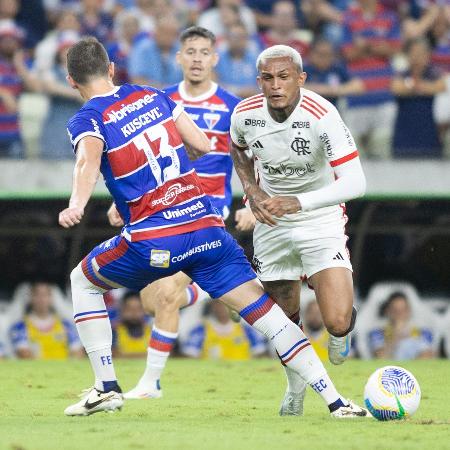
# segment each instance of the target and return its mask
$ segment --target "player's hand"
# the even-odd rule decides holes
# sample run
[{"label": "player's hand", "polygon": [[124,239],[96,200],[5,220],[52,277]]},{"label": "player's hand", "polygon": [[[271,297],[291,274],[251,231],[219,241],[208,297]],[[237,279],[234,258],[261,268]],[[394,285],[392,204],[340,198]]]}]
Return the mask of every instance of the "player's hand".
[{"label": "player's hand", "polygon": [[107,217],[109,222],[111,226],[118,227],[120,227],[124,225],[123,219],[121,217],[114,202],[110,207],[107,212]]},{"label": "player's hand", "polygon": [[293,196],[275,196],[270,198],[263,201],[262,206],[271,214],[278,218],[283,216],[286,214],[291,214],[299,212],[301,210],[301,206],[300,202],[297,197]]},{"label": "player's hand", "polygon": [[259,187],[256,186],[247,192],[246,192],[250,207],[255,219],[261,223],[271,226],[277,225],[277,223],[270,212],[266,208],[263,204],[264,200],[270,199],[270,196]]},{"label": "player's hand", "polygon": [[69,228],[78,224],[79,224],[84,214],[84,208],[76,207],[69,207],[60,212],[59,217],[59,224],[65,228]]},{"label": "player's hand", "polygon": [[256,219],[252,212],[249,208],[244,207],[236,211],[235,215],[236,227],[237,231],[250,231],[254,229],[256,221]]}]

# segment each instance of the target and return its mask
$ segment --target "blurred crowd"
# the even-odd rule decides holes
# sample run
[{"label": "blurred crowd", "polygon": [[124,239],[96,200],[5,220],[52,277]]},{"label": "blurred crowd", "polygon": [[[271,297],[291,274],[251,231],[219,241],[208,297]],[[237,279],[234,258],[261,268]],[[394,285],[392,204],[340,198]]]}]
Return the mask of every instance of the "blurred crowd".
[{"label": "blurred crowd", "polygon": [[[180,30],[194,24],[210,29],[217,35],[220,60],[216,68],[217,81],[241,98],[257,93],[255,59],[262,49],[273,44],[287,44],[299,50],[304,59],[305,70],[308,74],[307,86],[337,105],[354,136],[363,157],[383,159],[392,158],[450,158],[450,0],[217,0],[0,0],[0,157],[19,158],[34,156],[50,159],[72,158],[72,154],[65,127],[68,119],[81,106],[81,98],[66,83],[65,59],[68,48],[83,35],[95,35],[106,47],[116,66],[116,82],[148,84],[161,88],[181,81],[181,72],[175,60]],[[35,154],[28,149],[23,135],[38,123],[38,145]],[[36,95],[46,100],[37,102]]]},{"label": "blurred crowd", "polygon": [[[352,357],[366,359],[377,358],[395,360],[425,359],[439,357],[450,358],[450,309],[448,300],[438,304],[421,300],[415,288],[408,283],[378,283],[371,288],[366,298],[358,303],[358,319],[353,337],[351,353]],[[19,285],[16,289],[11,302],[0,302],[0,358],[10,357],[30,359],[62,359],[83,357],[84,353],[73,322],[71,304],[56,286],[42,280]],[[276,351],[265,339],[219,301],[213,301],[195,285],[197,302],[181,311],[180,329],[175,354],[183,357],[225,360],[245,360],[263,356],[276,358]],[[104,295],[113,328],[113,354],[118,357],[145,359],[151,333],[152,319],[145,313],[138,293],[125,290],[116,290]],[[328,360],[328,333],[324,326],[319,307],[311,290],[305,288],[302,292],[302,319],[304,330],[321,359]]]}]

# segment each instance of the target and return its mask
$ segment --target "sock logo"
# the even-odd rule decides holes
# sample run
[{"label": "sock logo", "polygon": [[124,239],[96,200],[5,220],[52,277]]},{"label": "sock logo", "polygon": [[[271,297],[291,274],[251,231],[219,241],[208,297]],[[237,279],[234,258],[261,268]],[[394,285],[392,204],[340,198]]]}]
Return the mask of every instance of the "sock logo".
[{"label": "sock logo", "polygon": [[324,380],[325,379],[321,379],[319,380],[313,384],[311,386],[315,392],[319,393],[321,392],[328,387]]},{"label": "sock logo", "polygon": [[101,356],[100,359],[102,363],[102,365],[111,365],[112,363],[112,359],[111,355],[106,355],[108,356]]}]

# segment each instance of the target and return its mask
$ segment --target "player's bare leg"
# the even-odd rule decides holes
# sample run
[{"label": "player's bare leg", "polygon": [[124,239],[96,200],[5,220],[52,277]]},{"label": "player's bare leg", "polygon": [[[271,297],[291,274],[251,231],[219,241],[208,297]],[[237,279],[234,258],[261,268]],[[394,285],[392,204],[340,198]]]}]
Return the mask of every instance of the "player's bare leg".
[{"label": "player's bare leg", "polygon": [[282,363],[294,371],[321,396],[328,406],[332,417],[355,417],[368,415],[366,410],[346,400],[338,393],[318,356],[299,326],[295,324],[284,314],[282,310],[261,287],[255,279],[244,283],[228,292],[219,299],[238,312],[244,320],[267,337],[274,345]]},{"label": "player's bare leg", "polygon": [[163,395],[160,384],[160,379],[178,334],[179,316],[179,309],[192,303],[198,296],[196,286],[190,286],[191,279],[182,272],[153,282],[141,291],[141,298],[145,311],[154,316],[154,323],[150,340],[148,346],[146,368],[136,387],[123,395],[127,399],[159,398]]},{"label": "player's bare leg", "polygon": [[[299,310],[300,294],[300,282],[291,280],[281,280],[279,281],[269,281],[263,282],[263,286],[272,299],[279,305],[287,316],[297,325],[301,327]],[[284,366],[287,379],[287,386],[285,395],[282,401],[279,413],[281,416],[290,415],[302,415],[304,398],[306,391],[306,383],[296,372],[287,366]]]},{"label": "player's bare leg", "polygon": [[314,288],[317,300],[325,326],[330,334],[328,349],[329,359],[333,364],[338,365],[343,363],[349,354],[351,343],[351,332],[354,327],[356,316],[356,311],[353,306],[353,285],[352,274],[349,269],[341,267],[336,267],[323,270],[313,275],[309,278],[309,282]]}]

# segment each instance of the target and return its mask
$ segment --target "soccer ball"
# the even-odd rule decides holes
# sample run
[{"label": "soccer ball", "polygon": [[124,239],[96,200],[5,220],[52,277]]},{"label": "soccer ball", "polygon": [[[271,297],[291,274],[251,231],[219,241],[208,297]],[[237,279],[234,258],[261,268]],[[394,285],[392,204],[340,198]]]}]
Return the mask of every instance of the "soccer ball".
[{"label": "soccer ball", "polygon": [[370,376],[364,390],[364,398],[366,407],[375,418],[382,421],[389,420],[400,419],[412,416],[418,408],[421,397],[421,393],[419,385],[416,379],[410,372],[403,368],[395,366],[388,366],[378,369]]}]

